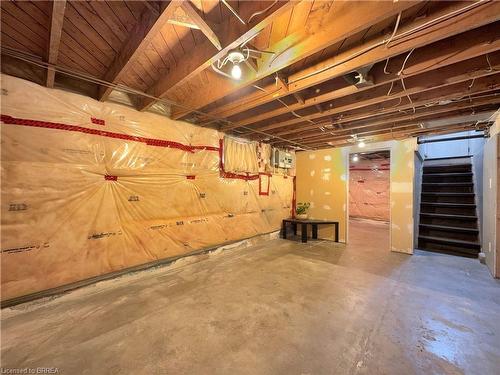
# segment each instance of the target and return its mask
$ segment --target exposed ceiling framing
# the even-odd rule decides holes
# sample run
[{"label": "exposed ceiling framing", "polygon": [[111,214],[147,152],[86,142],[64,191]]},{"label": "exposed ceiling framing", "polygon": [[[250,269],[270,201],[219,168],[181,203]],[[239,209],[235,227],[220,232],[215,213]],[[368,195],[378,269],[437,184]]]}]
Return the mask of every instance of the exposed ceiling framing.
[{"label": "exposed ceiling framing", "polygon": [[[109,100],[113,90],[125,92],[138,110],[152,110],[160,106],[168,107],[172,118],[185,120],[204,126],[216,127],[226,132],[283,147],[316,148],[346,145],[360,139],[371,141],[485,128],[489,117],[500,105],[500,2],[480,0],[473,2],[389,1],[383,3],[370,1],[258,1],[175,0],[169,1],[1,1],[2,71],[44,85],[72,90],[102,101]],[[231,50],[246,48],[249,58],[242,64],[243,76],[235,81],[220,64]]]}]

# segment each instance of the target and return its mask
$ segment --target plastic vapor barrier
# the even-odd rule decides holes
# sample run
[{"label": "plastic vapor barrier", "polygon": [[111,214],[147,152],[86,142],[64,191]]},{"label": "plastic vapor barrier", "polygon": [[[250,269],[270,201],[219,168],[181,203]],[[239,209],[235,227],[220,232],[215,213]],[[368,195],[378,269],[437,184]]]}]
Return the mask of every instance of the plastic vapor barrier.
[{"label": "plastic vapor barrier", "polygon": [[354,217],[364,218],[387,221],[390,221],[390,175],[389,160],[385,161],[360,161],[356,163],[351,163],[350,171],[349,192],[349,216]]},{"label": "plastic vapor barrier", "polygon": [[196,250],[278,229],[282,218],[290,216],[293,192],[293,178],[276,174],[237,174],[223,172],[221,133],[150,113],[143,113],[124,106],[98,102],[83,96],[46,88],[10,76],[2,75],[1,131],[2,139],[2,213],[1,232],[2,300],[9,299],[162,259],[189,253]]}]

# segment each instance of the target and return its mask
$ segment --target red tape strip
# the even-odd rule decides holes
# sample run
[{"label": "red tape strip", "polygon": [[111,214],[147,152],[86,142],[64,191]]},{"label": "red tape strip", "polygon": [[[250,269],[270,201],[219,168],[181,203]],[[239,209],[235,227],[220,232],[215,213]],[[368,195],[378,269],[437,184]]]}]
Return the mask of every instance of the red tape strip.
[{"label": "red tape strip", "polygon": [[92,117],[91,118],[91,122],[98,125],[102,125],[104,126],[105,124],[105,120],[99,119]]},{"label": "red tape strip", "polygon": [[198,146],[185,145],[179,142],[141,137],[118,133],[88,128],[60,123],[33,120],[16,118],[2,114],[0,117],[1,121],[6,124],[36,127],[78,132],[88,134],[112,138],[144,143],[151,146],[174,148],[193,153],[197,150],[215,151],[219,151],[219,147],[196,145]]}]

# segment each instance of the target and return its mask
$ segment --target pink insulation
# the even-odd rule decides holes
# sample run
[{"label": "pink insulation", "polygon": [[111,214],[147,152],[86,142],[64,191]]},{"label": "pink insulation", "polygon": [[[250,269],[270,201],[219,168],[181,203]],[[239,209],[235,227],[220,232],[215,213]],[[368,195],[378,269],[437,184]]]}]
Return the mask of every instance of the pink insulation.
[{"label": "pink insulation", "polygon": [[351,162],[349,174],[350,175],[349,188],[349,217],[355,217],[366,218],[380,220],[389,221],[390,217],[389,193],[390,183],[390,179],[389,160],[383,159],[378,160],[359,160],[357,163]]}]

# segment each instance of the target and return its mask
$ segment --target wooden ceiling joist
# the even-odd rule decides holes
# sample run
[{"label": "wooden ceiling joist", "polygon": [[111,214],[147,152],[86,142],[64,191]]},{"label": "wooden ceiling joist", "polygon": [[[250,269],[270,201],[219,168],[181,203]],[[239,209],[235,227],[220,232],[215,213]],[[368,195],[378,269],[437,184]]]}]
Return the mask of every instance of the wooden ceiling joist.
[{"label": "wooden ceiling joist", "polygon": [[52,3],[50,17],[50,32],[49,43],[47,61],[49,63],[49,67],[47,70],[47,75],[46,86],[51,88],[54,86],[55,74],[55,69],[51,66],[57,64],[59,53],[59,48],[61,40],[64,16],[66,5],[66,0],[59,1],[53,1]]},{"label": "wooden ceiling joist", "polygon": [[399,112],[395,115],[378,118],[374,120],[364,121],[344,124],[343,129],[339,130],[334,129],[332,125],[324,127],[324,131],[317,129],[290,135],[286,138],[290,140],[302,140],[314,138],[320,138],[324,136],[325,131],[334,133],[338,135],[345,135],[363,129],[379,128],[389,125],[394,125],[403,122],[413,121],[440,115],[444,113],[457,113],[466,110],[473,114],[476,108],[491,105],[496,105],[500,104],[500,95],[498,96],[481,98],[459,102],[454,102],[444,105],[437,105],[426,108],[424,107],[419,109],[414,113],[406,114]]},{"label": "wooden ceiling joist", "polygon": [[[169,93],[219,60],[225,57],[230,50],[237,48],[242,44],[256,36],[260,31],[269,25],[279,16],[294,4],[289,1],[279,1],[269,9],[269,4],[265,2],[255,1],[244,1],[239,8],[239,14],[243,17],[249,18],[254,14],[267,10],[267,12],[259,17],[255,17],[249,24],[243,25],[236,17],[230,17],[217,27],[216,32],[220,39],[221,49],[214,48],[212,42],[208,41],[197,46],[195,50],[186,55],[184,60],[147,90],[147,93],[155,97],[164,98],[168,99]],[[150,107],[156,100],[147,98],[143,100],[139,109],[144,110]]]},{"label": "wooden ceiling joist", "polygon": [[[368,124],[362,127],[351,127],[342,131],[338,131],[326,128],[324,132],[318,132],[313,135],[311,134],[307,136],[299,137],[291,137],[286,139],[295,140],[300,140],[301,145],[309,142],[313,142],[324,139],[325,135],[333,139],[347,137],[355,134],[358,137],[363,137],[373,133],[396,129],[408,126],[408,124],[418,124],[433,120],[442,119],[449,119],[461,115],[471,115],[494,111],[499,102],[500,97],[495,100],[490,99],[484,102],[489,102],[489,105],[484,105],[471,108],[469,103],[464,103],[469,105],[467,106],[461,103],[461,106],[452,105],[434,108],[430,111],[420,113],[409,116],[402,116],[391,121],[386,121],[382,124],[376,125],[372,125]],[[282,144],[283,140],[277,140],[272,144]]]},{"label": "wooden ceiling joist", "polygon": [[[173,12],[180,4],[178,1],[171,1],[158,12],[152,12],[148,9],[144,10],[129,36],[104,76],[103,81],[115,83],[120,80],[121,76],[128,70],[134,61],[136,59],[143,54],[150,44],[152,40],[160,31],[167,22]],[[114,87],[101,86],[99,90],[99,100],[103,101],[107,99]]]},{"label": "wooden ceiling joist", "polygon": [[[353,7],[351,1],[333,1],[328,10],[316,13],[305,28],[292,34],[269,47],[269,50],[273,51],[274,55],[265,54],[260,65],[264,68],[255,73],[249,72],[238,83],[221,76],[215,76],[212,82],[194,95],[190,93],[189,97],[182,98],[183,104],[190,108],[199,109],[241,88],[251,84],[319,51],[359,32],[382,20],[392,17],[418,3],[411,1],[405,1],[386,3],[382,7],[375,2],[362,2]],[[175,119],[180,118],[190,112],[182,109],[171,115]]]},{"label": "wooden ceiling joist", "polygon": [[[470,91],[469,87],[474,79],[474,86],[483,84],[488,85],[488,89],[492,90],[500,86],[500,82],[497,81],[498,77],[494,70],[491,71],[487,69],[487,65],[483,65],[483,69],[465,73],[461,71],[457,72],[455,66],[446,67],[409,78],[404,80],[404,88],[402,83],[386,85],[382,86],[356,94],[344,97],[337,100],[333,101],[333,108],[322,112],[318,112],[300,117],[294,117],[288,120],[256,128],[261,131],[267,131],[298,124],[308,121],[318,120],[326,116],[338,115],[345,112],[386,102],[409,97],[413,100],[420,94],[430,91],[435,91],[438,89],[459,84],[466,94]],[[489,80],[483,77],[492,75],[496,78]],[[500,53],[496,53],[495,58],[500,61]]]},{"label": "wooden ceiling joist", "polygon": [[[424,135],[431,133],[435,135],[451,133],[460,131],[475,130],[483,130],[492,124],[484,123],[477,126],[477,121],[465,121],[461,122],[442,126],[437,126],[429,128],[423,128],[418,124],[414,124],[414,126],[394,131],[377,134],[364,138],[366,141],[373,142],[378,142],[388,140],[398,140]],[[350,136],[342,139],[335,139],[325,138],[324,140],[304,145],[314,149],[333,147],[340,147],[356,144]]]},{"label": "wooden ceiling joist", "polygon": [[[263,87],[267,92],[260,91],[209,112],[210,115],[227,118],[236,114],[276,100],[291,93],[299,92],[308,88],[322,83],[333,78],[341,76],[361,67],[406,53],[412,50],[464,32],[479,26],[485,25],[497,21],[500,17],[500,2],[483,3],[469,12],[455,17],[436,26],[413,34],[413,38],[392,45],[388,48],[384,45],[371,49],[369,47],[386,39],[382,37],[374,41],[369,41],[364,44],[341,53],[314,66],[303,70],[288,77],[288,93],[274,86]],[[450,3],[450,5],[433,16],[431,19],[438,19],[453,11],[465,6],[462,4]],[[401,33],[405,33],[430,21],[426,18],[417,20],[401,28]],[[498,39],[498,25],[496,30],[489,34],[489,41]],[[223,129],[231,129],[231,126],[227,126]],[[364,49],[368,52],[361,53]]]},{"label": "wooden ceiling joist", "polygon": [[[470,98],[468,97],[454,100],[449,96],[442,96],[438,98],[439,102],[435,102],[427,100],[420,102],[416,102],[412,104],[416,109],[415,113],[412,112],[412,107],[409,105],[398,107],[398,110],[392,112],[393,117],[387,118],[383,114],[379,116],[371,123],[375,125],[379,120],[379,131],[390,131],[391,127],[406,119],[410,119],[412,117],[417,120],[421,120],[420,114],[424,115],[429,121],[434,117],[439,117],[443,113],[457,111],[461,109],[471,115],[482,109],[486,106],[491,106],[492,109],[497,108],[500,103],[500,92],[483,91],[472,93]],[[342,134],[346,137],[356,134],[361,128],[355,129],[351,127],[349,134],[345,134],[343,130],[337,130],[329,127],[325,124],[324,130],[321,137],[315,138],[318,142],[326,137],[334,137],[337,135]],[[285,139],[301,143],[308,141],[308,137],[287,137],[282,134],[276,144],[282,145],[281,141]],[[372,126],[369,121],[365,123],[367,128]],[[349,123],[344,125],[349,127]],[[443,106],[443,112],[440,110]]]},{"label": "wooden ceiling joist", "polygon": [[181,1],[181,8],[191,20],[198,28],[220,52],[221,48],[222,50],[222,46],[220,41],[216,34],[203,18],[199,15],[197,11],[193,6],[190,1]]},{"label": "wooden ceiling joist", "polygon": [[[359,92],[400,80],[401,76],[405,78],[458,63],[464,60],[500,50],[500,23],[497,22],[456,36],[451,38],[428,45],[414,51],[411,55],[411,59],[407,60],[401,75],[398,74],[405,61],[407,54],[397,56],[389,61],[387,68],[384,61],[375,65],[370,71],[374,84],[373,86],[359,87],[352,85],[339,89],[307,98],[301,103],[293,104],[288,107],[280,106],[276,109],[253,116],[249,116],[243,120],[237,121],[234,126],[227,126],[223,129],[230,129],[237,126],[246,126],[294,111],[299,111],[305,108]],[[482,63],[487,66],[486,59]]]}]

